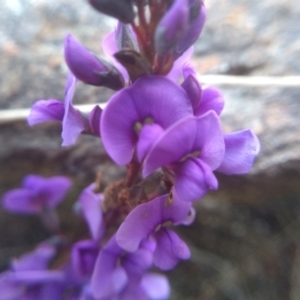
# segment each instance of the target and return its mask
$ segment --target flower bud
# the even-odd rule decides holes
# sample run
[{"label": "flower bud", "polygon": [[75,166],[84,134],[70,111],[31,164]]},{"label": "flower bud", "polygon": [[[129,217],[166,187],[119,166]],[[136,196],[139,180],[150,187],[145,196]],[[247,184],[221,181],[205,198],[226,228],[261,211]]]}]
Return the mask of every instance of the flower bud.
[{"label": "flower bud", "polygon": [[115,36],[118,49],[121,50],[125,49],[129,49],[137,51],[139,49],[137,41],[131,28],[130,25],[126,24],[121,23],[123,22],[118,22],[118,23]]},{"label": "flower bud", "polygon": [[175,48],[177,44],[184,36],[187,30],[189,21],[189,5],[188,0],[176,0],[159,23],[156,29],[155,34],[155,46],[156,50],[159,55],[165,55]]},{"label": "flower bud", "polygon": [[97,86],[104,86],[116,90],[121,89],[124,85],[124,80],[122,76],[116,68],[112,65],[105,61],[98,58],[93,54],[83,47],[75,38],[70,35],[68,35],[65,40],[65,60],[69,68],[78,80],[80,80],[87,84]]},{"label": "flower bud", "polygon": [[202,0],[189,0],[190,5],[189,20],[190,23],[188,28],[184,36],[184,37],[181,38],[176,47],[175,52],[176,57],[177,57],[181,56],[184,52],[194,44],[199,37],[201,33],[205,23],[206,17],[206,9],[204,5]]},{"label": "flower bud", "polygon": [[135,14],[133,8],[132,0],[88,0],[88,1],[94,8],[100,12],[115,18],[119,20],[124,23],[130,23],[134,20]]}]

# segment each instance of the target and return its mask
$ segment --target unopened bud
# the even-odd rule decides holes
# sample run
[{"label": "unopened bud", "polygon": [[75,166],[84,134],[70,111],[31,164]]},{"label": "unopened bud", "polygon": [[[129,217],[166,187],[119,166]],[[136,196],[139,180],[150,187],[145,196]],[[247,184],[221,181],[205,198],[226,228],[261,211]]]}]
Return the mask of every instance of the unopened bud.
[{"label": "unopened bud", "polygon": [[129,75],[132,82],[134,81],[139,77],[146,75],[150,75],[152,74],[152,70],[150,65],[147,59],[146,59],[139,53],[135,51],[131,50],[123,50],[114,54],[114,56],[118,61],[120,63],[125,67]]},{"label": "unopened bud", "polygon": [[184,81],[181,85],[182,87],[186,92],[191,102],[193,109],[195,110],[198,106],[201,100],[202,94],[202,89],[200,84],[194,75],[189,75]]},{"label": "unopened bud", "polygon": [[75,38],[69,35],[65,39],[65,45],[64,49],[65,55],[65,59],[68,66],[71,71],[77,79],[87,84],[97,86],[104,86],[116,90],[120,89],[125,85],[124,80],[122,76],[118,70],[112,65],[105,61],[98,58],[81,45]]},{"label": "unopened bud", "polygon": [[175,48],[177,44],[184,36],[188,28],[189,18],[189,5],[188,0],[176,0],[159,23],[156,29],[155,34],[155,44],[156,52],[160,55],[165,55]]},{"label": "unopened bud", "polygon": [[184,52],[194,44],[199,37],[201,33],[205,23],[206,17],[206,9],[204,5],[202,0],[189,0],[190,2],[190,14],[189,18],[190,22],[189,27],[186,33],[183,38],[179,41],[175,51],[176,58],[177,57],[181,56]]},{"label": "unopened bud", "polygon": [[115,18],[119,20],[124,23],[132,23],[135,17],[135,13],[134,13],[132,0],[88,0],[88,1],[94,8],[100,12]]},{"label": "unopened bud", "polygon": [[137,51],[139,49],[136,37],[135,37],[130,25],[122,23],[123,22],[118,22],[118,23],[115,36],[118,49],[121,50],[125,49],[129,49]]}]

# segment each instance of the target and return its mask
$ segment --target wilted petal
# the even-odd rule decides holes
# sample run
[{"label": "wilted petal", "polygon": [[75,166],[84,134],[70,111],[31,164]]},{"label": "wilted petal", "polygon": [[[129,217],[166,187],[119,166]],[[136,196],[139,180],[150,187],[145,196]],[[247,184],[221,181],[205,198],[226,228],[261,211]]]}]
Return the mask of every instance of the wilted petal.
[{"label": "wilted petal", "polygon": [[141,286],[148,296],[150,300],[164,300],[169,298],[170,294],[170,286],[167,277],[161,274],[149,273],[144,275],[141,281]]},{"label": "wilted petal", "polygon": [[179,237],[176,233],[171,230],[164,228],[155,233],[155,237],[157,241],[157,246],[154,255],[154,264],[158,267],[163,270],[170,270],[174,268],[177,264],[180,259],[185,260],[190,258],[190,252],[187,246]]},{"label": "wilted petal", "polygon": [[194,112],[196,116],[199,116],[204,114],[211,110],[215,111],[217,115],[220,115],[224,107],[224,98],[222,94],[218,89],[213,87],[210,87],[203,90],[201,100],[197,107],[196,106]]},{"label": "wilted petal", "polygon": [[224,159],[221,164],[217,171],[230,175],[231,174],[241,174],[249,172],[249,171],[253,164],[254,159],[258,153],[260,148],[259,140],[255,134],[250,130],[246,130],[242,131],[236,132],[229,134],[224,134],[225,146],[225,154]]},{"label": "wilted petal", "polygon": [[116,240],[120,247],[130,252],[136,251],[144,238],[146,238],[155,231],[156,227],[159,226],[165,222],[169,221],[173,223],[177,223],[187,218],[190,207],[189,203],[178,201],[174,201],[170,205],[168,202],[168,196],[162,196],[150,201],[150,202],[138,205],[133,211],[131,211],[119,228],[116,234]]},{"label": "wilted petal", "polygon": [[182,164],[178,165],[175,171],[175,178],[174,191],[175,197],[183,201],[194,201],[199,199],[206,194],[207,191],[212,190],[216,190],[218,187],[218,182],[210,167],[205,163],[199,159],[194,158],[186,161]]},{"label": "wilted petal", "polygon": [[83,190],[79,197],[79,202],[80,202],[85,219],[89,227],[92,238],[96,241],[100,240],[104,232],[105,228],[102,215],[101,204],[103,198],[102,194],[98,194],[94,193],[95,184],[93,184]]},{"label": "wilted petal", "polygon": [[159,125],[155,124],[148,125],[148,124],[142,127],[139,135],[139,139],[137,145],[137,156],[139,161],[142,162],[145,157],[153,144],[161,134],[163,130]]},{"label": "wilted petal", "polygon": [[178,120],[192,113],[192,108],[189,100],[184,90],[180,87],[167,79],[157,76],[141,77],[130,87],[119,92],[113,96],[104,110],[101,119],[101,134],[104,145],[108,153],[117,164],[124,165],[131,161],[134,149],[138,140],[138,137],[134,127],[136,123],[143,123],[150,118],[156,124],[165,129]]},{"label": "wilted petal", "polygon": [[32,107],[29,115],[27,119],[29,125],[32,126],[36,124],[45,122],[50,121],[60,121],[60,123],[63,119],[64,113],[64,104],[60,101],[52,99],[50,100],[40,100],[34,103]]},{"label": "wilted petal", "polygon": [[154,39],[155,46],[156,52],[160,55],[165,55],[169,52],[174,48],[179,40],[183,37],[186,32],[188,26],[189,10],[188,4],[188,0],[175,0],[172,5],[166,13],[158,24],[156,28]]}]

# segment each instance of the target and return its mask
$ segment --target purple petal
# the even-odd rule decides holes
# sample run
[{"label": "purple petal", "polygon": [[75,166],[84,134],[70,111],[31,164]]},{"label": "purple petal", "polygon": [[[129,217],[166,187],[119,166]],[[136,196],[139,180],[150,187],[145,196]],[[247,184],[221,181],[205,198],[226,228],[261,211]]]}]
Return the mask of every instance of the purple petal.
[{"label": "purple petal", "polygon": [[218,182],[210,167],[205,163],[199,159],[194,158],[186,161],[180,165],[178,165],[175,171],[175,178],[174,191],[175,197],[183,201],[194,201],[199,199],[205,195],[208,190],[216,190],[218,187]]},{"label": "purple petal", "polygon": [[117,266],[117,260],[121,254],[122,250],[117,244],[115,240],[115,236],[113,236],[106,245],[100,252],[95,265],[93,274],[91,280],[91,287],[95,298],[99,298],[101,299],[106,297],[111,300],[113,295],[117,294],[124,288],[128,281],[127,275],[125,271],[121,266]]},{"label": "purple petal", "polygon": [[189,75],[184,81],[181,85],[183,87],[187,94],[192,104],[195,113],[195,110],[197,106],[198,106],[201,100],[202,94],[202,89],[200,84],[194,75]]},{"label": "purple petal", "polygon": [[143,176],[145,177],[158,168],[164,166],[182,161],[184,159],[188,159],[187,155],[195,156],[199,157],[212,168],[212,171],[219,166],[223,160],[225,148],[223,135],[219,119],[215,113],[211,111],[200,117],[188,117],[179,121],[170,127],[164,132],[150,151],[144,162]]},{"label": "purple petal", "polygon": [[36,198],[36,194],[35,192],[23,189],[15,189],[8,192],[3,196],[2,201],[2,202],[4,209],[12,213],[21,214],[36,214],[41,212],[45,204],[37,199]]},{"label": "purple petal", "polygon": [[191,114],[192,108],[189,100],[185,92],[182,88],[170,81],[162,77],[157,76],[141,77],[130,87],[119,92],[113,96],[104,110],[101,119],[101,134],[104,145],[107,151],[114,161],[121,165],[125,165],[131,161],[134,149],[138,139],[135,129],[135,123],[143,123],[150,118],[154,123],[159,125],[164,129],[183,117]]},{"label": "purple petal", "polygon": [[21,297],[25,292],[26,287],[21,285],[18,285],[11,280],[11,273],[12,272],[9,271],[2,273],[0,275],[0,289],[1,291],[0,296],[0,300],[9,300],[22,299]]},{"label": "purple petal", "polygon": [[64,279],[64,275],[62,271],[53,271],[46,270],[44,271],[23,271],[15,272],[11,273],[11,280],[12,280],[17,283],[26,284],[30,284],[34,285],[37,284],[41,284],[51,282],[62,282]]},{"label": "purple petal", "polygon": [[138,205],[134,210],[130,212],[121,225],[116,234],[116,240],[120,247],[127,251],[132,252],[136,251],[144,238],[146,238],[155,231],[157,227],[168,221],[175,223],[178,223],[186,218],[190,209],[190,204],[186,203],[187,202],[175,201],[169,205],[168,200],[168,196],[162,196],[150,201],[150,202]]},{"label": "purple petal", "polygon": [[104,37],[102,41],[102,47],[103,51],[107,57],[109,57],[113,62],[113,63],[118,70],[119,70],[123,77],[125,81],[125,82],[129,82],[129,76],[127,70],[114,58],[114,54],[118,52],[119,50],[117,46],[116,39],[116,34],[115,30]]},{"label": "purple petal", "polygon": [[196,107],[195,108],[194,112],[196,116],[198,116],[202,115],[211,110],[215,111],[217,115],[220,115],[224,107],[224,99],[222,93],[217,89],[213,87],[209,87],[209,88],[204,89],[202,93],[202,97],[200,102],[198,106]]},{"label": "purple petal", "polygon": [[152,124],[150,125],[145,125],[141,130],[139,135],[139,139],[137,145],[137,155],[139,162],[142,162],[147,154],[149,150],[154,143],[164,130],[158,125],[156,124]]},{"label": "purple petal", "polygon": [[180,40],[176,48],[177,57],[178,56],[182,55],[186,50],[187,49],[194,44],[200,35],[204,26],[206,18],[206,9],[204,5],[202,0],[191,0],[192,4],[198,5],[194,2],[199,2],[200,6],[201,4],[200,12],[196,19],[192,21],[192,22],[184,37]]},{"label": "purple petal", "polygon": [[256,135],[250,130],[246,130],[242,131],[236,132],[224,135],[225,145],[225,154],[224,159],[221,164],[217,171],[219,171],[229,175],[232,174],[240,174],[247,173],[253,165],[254,158],[255,158],[259,151],[260,147],[259,141]]},{"label": "purple petal", "polygon": [[144,272],[152,266],[153,260],[153,253],[144,249],[139,248],[136,252],[126,254],[126,257],[122,260],[122,265],[126,271],[129,276],[132,274],[133,276],[140,275],[138,276],[143,275]]},{"label": "purple petal", "polygon": [[103,235],[105,228],[102,215],[101,204],[103,198],[102,194],[98,194],[94,193],[95,183],[83,190],[83,191],[79,197],[79,201],[81,204],[83,213],[86,221],[89,227],[92,238],[96,241],[99,241]]},{"label": "purple petal", "polygon": [[68,146],[73,145],[76,141],[81,132],[88,128],[88,120],[85,119],[78,110],[73,107],[72,102],[74,94],[76,82],[75,76],[70,73],[67,79],[65,101],[64,99],[65,114],[63,120],[63,126],[62,137],[63,141],[62,146]]},{"label": "purple petal", "polygon": [[157,242],[157,247],[154,254],[154,264],[158,267],[163,270],[170,270],[174,268],[177,264],[180,259],[186,260],[190,258],[190,252],[187,246],[179,237],[176,233],[168,229],[162,229],[155,233],[155,235]]},{"label": "purple petal", "polygon": [[54,256],[56,253],[56,251],[54,247],[48,244],[41,244],[38,248],[31,252],[24,255],[18,259],[13,261],[12,264],[12,269],[15,271],[37,271],[46,270],[50,261]]},{"label": "purple petal", "polygon": [[148,296],[150,300],[164,300],[169,298],[170,294],[170,286],[167,277],[163,275],[159,274],[151,273],[149,273],[144,275],[141,281],[141,286]]},{"label": "purple petal", "polygon": [[179,224],[187,225],[185,226],[191,225],[194,221],[196,217],[196,211],[192,206],[190,210],[190,211],[186,219]]},{"label": "purple petal", "polygon": [[187,70],[185,69],[193,53],[194,49],[195,48],[191,47],[185,51],[181,56],[176,59],[171,70],[170,71],[166,76],[166,78],[167,78],[175,82],[176,82],[180,79],[183,74],[184,70],[186,72]]},{"label": "purple petal", "polygon": [[43,179],[43,183],[39,186],[39,190],[40,196],[45,198],[46,200],[47,198],[46,205],[48,207],[55,208],[64,198],[66,194],[70,188],[72,184],[72,183],[70,179],[63,176],[54,176],[56,177],[44,178]]},{"label": "purple petal", "polygon": [[155,46],[156,52],[160,55],[165,55],[169,53],[176,45],[179,40],[183,37],[186,32],[188,27],[189,9],[188,4],[188,0],[175,0],[169,9],[158,24],[156,28],[154,39]]},{"label": "purple petal", "polygon": [[98,72],[99,73],[108,71],[103,64],[97,59],[95,55],[94,55],[82,46],[72,35],[68,34],[65,39],[64,45],[64,49],[65,59],[68,66],[76,78],[88,84],[94,85],[99,86],[97,85],[102,85],[101,77],[98,76]]},{"label": "purple petal", "polygon": [[74,269],[78,276],[83,277],[83,278],[91,275],[93,271],[96,260],[99,250],[99,248],[95,241],[89,240],[85,240],[76,243],[73,245],[71,254],[72,262]]},{"label": "purple petal", "polygon": [[63,119],[64,113],[64,106],[62,102],[57,100],[52,99],[50,100],[40,100],[33,104],[29,115],[27,119],[29,125],[32,126],[36,124],[41,123],[48,121],[60,121],[60,123]]},{"label": "purple petal", "polygon": [[92,132],[98,135],[100,135],[100,123],[102,112],[102,110],[97,104],[90,113],[89,116],[89,125]]}]

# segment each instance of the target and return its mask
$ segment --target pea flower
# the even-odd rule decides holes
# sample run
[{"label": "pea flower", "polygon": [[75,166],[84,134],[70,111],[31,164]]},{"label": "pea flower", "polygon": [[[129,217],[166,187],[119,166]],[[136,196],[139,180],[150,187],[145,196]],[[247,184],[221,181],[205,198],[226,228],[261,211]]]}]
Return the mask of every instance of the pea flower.
[{"label": "pea flower", "polygon": [[[112,97],[102,114],[101,123],[101,134],[104,146],[113,160],[120,165],[124,165],[130,162],[133,157],[134,152],[138,143],[147,144],[152,144],[162,131],[166,129],[172,124],[184,117],[192,114],[192,107],[187,95],[182,88],[169,80],[159,76],[141,77],[131,86],[119,92]],[[140,145],[138,156],[141,160],[145,155],[146,150],[144,145]],[[144,136],[143,129],[146,126],[148,132]]]},{"label": "pea flower", "polygon": [[41,176],[35,175],[27,175],[22,182],[22,187],[17,189],[12,190],[6,193],[3,197],[2,202],[5,209],[13,213],[22,214],[36,214],[41,213],[45,210],[52,209],[56,207],[63,199],[67,192],[71,186],[71,182],[68,178],[60,176],[45,178]]},{"label": "pea flower", "polygon": [[180,239],[176,233],[169,229],[166,225],[175,224],[175,225],[183,223],[188,219],[191,208],[190,203],[184,202],[177,199],[170,202],[167,195],[156,198],[147,203],[141,204],[134,209],[126,218],[118,230],[116,236],[116,240],[119,246],[129,252],[135,252],[139,248],[141,243],[149,238],[153,238],[156,242],[156,246],[153,254],[154,264],[158,267],[164,270],[169,270],[175,267],[179,259],[188,259],[190,256],[190,252],[186,244]]}]

